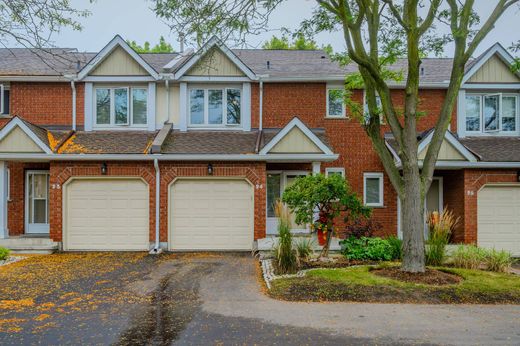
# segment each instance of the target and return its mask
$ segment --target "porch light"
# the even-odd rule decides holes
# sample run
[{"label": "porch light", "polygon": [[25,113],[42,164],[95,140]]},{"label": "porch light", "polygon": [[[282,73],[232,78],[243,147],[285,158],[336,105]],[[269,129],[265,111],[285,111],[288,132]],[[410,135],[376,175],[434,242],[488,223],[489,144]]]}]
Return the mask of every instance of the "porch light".
[{"label": "porch light", "polygon": [[101,173],[102,175],[106,175],[107,173],[107,165],[104,161],[101,165]]},{"label": "porch light", "polygon": [[208,175],[213,175],[213,167],[211,163],[209,164],[208,165]]},{"label": "porch light", "polygon": [[520,182],[520,171],[517,171],[517,182]]}]

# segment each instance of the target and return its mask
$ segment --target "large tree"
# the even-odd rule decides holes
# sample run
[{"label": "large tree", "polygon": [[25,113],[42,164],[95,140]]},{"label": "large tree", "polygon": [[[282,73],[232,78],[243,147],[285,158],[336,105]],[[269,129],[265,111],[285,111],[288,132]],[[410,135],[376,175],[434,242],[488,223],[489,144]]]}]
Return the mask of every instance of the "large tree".
[{"label": "large tree", "polygon": [[[505,11],[520,0],[495,0],[493,10],[482,19],[475,13],[475,0],[317,0],[312,17],[301,18],[302,32],[309,33],[340,31],[343,35],[346,48],[345,58],[357,63],[366,94],[368,109],[363,125],[401,202],[403,241],[403,270],[413,272],[425,271],[424,240],[424,200],[431,183],[439,150],[450,122],[463,77],[465,65]],[[198,40],[216,33],[225,40],[244,42],[248,35],[265,28],[271,13],[284,0],[154,0],[157,15],[170,23],[173,30],[183,33]],[[418,110],[421,57],[432,52],[439,52],[450,41],[454,48],[451,75],[444,99],[436,121],[434,134],[422,164],[418,161],[418,118],[425,114]],[[403,71],[404,107],[396,105],[391,97],[390,84],[395,73],[389,73],[389,66],[401,57],[407,59],[407,69]],[[382,118],[389,125],[398,147],[397,151],[401,164],[397,165],[391,153],[387,150],[381,128]],[[442,35],[441,26],[446,26],[447,34]],[[378,106],[377,95],[382,105]]]}]

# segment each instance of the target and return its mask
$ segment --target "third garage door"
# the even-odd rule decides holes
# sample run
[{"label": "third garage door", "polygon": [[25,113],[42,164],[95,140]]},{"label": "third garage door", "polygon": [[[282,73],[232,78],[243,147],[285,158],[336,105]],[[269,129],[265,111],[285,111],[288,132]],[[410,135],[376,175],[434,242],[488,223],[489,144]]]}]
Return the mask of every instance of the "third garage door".
[{"label": "third garage door", "polygon": [[170,248],[174,250],[251,250],[253,241],[253,188],[246,180],[220,179],[182,179],[177,181],[171,186],[170,195]]}]

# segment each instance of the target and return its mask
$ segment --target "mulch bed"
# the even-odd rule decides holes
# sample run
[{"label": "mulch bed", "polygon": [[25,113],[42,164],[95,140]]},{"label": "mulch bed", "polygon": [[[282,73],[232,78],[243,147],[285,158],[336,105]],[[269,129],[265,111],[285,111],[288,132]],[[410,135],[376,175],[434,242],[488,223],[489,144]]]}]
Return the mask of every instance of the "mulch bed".
[{"label": "mulch bed", "polygon": [[324,269],[343,268],[359,265],[367,265],[378,264],[378,262],[370,261],[363,261],[349,260],[344,257],[338,257],[333,260],[329,261],[307,260],[302,262],[300,266],[300,270],[320,268]]},{"label": "mulch bed", "polygon": [[399,267],[389,267],[387,268],[383,268],[373,269],[371,272],[376,275],[401,281],[420,284],[433,285],[439,286],[457,284],[463,280],[460,276],[433,269],[428,269],[423,273],[410,273],[402,271]]}]

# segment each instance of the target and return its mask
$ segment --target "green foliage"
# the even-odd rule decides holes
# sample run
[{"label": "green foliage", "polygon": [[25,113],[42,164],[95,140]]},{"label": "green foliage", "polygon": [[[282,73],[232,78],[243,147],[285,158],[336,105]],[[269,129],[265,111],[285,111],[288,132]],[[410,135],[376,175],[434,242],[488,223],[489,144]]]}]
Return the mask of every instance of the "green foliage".
[{"label": "green foliage", "polygon": [[360,238],[350,237],[340,242],[340,243],[344,256],[351,260],[377,260],[375,261],[383,260],[387,261],[392,260],[395,252],[395,250],[388,240],[377,237],[362,237]]},{"label": "green foliage", "polygon": [[301,260],[303,260],[307,259],[313,254],[314,242],[311,238],[304,238],[294,243],[294,247],[296,252],[297,257]]},{"label": "green foliage", "polygon": [[427,223],[430,231],[425,254],[427,265],[438,266],[442,265],[444,263],[446,256],[446,247],[448,244],[452,231],[459,222],[459,218],[457,218],[451,210],[445,209],[442,213],[434,212],[429,215]]},{"label": "green foliage", "polygon": [[9,249],[2,247],[0,247],[0,260],[5,260],[9,257],[10,251]]},{"label": "green foliage", "polygon": [[279,274],[293,273],[297,268],[297,258],[295,253],[293,250],[293,242],[292,233],[290,232],[291,228],[290,214],[285,206],[281,202],[277,202],[275,209],[279,221],[278,226],[278,242],[273,249],[273,254],[275,258],[277,270]]},{"label": "green foliage", "polygon": [[[520,57],[518,57],[513,60],[513,65],[512,63],[511,70],[514,72],[520,72]],[[512,45],[512,46],[508,48],[515,53],[520,53],[520,41],[518,41],[518,42]]]},{"label": "green foliage", "polygon": [[313,39],[305,37],[303,34],[297,34],[295,38],[291,43],[286,35],[284,35],[280,38],[273,35],[270,40],[265,42],[262,46],[263,49],[280,50],[318,50],[319,48],[317,44]]},{"label": "green foliage", "polygon": [[391,256],[393,260],[401,260],[402,258],[402,240],[397,237],[393,236],[389,236],[391,237],[386,238],[386,240],[390,245],[392,249],[391,253],[393,254]]},{"label": "green foliage", "polygon": [[486,255],[484,260],[484,264],[486,265],[487,270],[495,272],[501,272],[508,273],[513,263],[513,259],[510,252],[505,251],[501,250],[501,251],[493,249],[486,251]]},{"label": "green foliage", "polygon": [[474,245],[459,245],[455,251],[450,256],[454,266],[459,268],[472,269],[478,269],[484,260],[486,256],[486,251]]},{"label": "green foliage", "polygon": [[151,47],[149,42],[145,41],[143,46],[138,45],[135,41],[127,41],[127,42],[130,46],[132,48],[138,53],[169,53],[174,52],[174,50],[171,44],[166,42],[166,41],[163,36],[160,36],[159,43],[152,47]]}]

